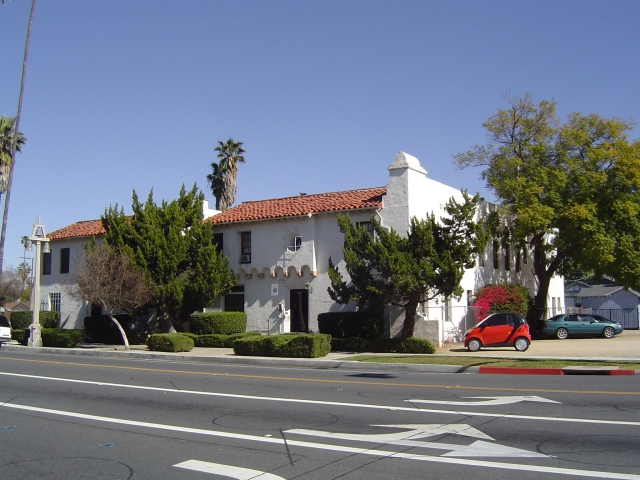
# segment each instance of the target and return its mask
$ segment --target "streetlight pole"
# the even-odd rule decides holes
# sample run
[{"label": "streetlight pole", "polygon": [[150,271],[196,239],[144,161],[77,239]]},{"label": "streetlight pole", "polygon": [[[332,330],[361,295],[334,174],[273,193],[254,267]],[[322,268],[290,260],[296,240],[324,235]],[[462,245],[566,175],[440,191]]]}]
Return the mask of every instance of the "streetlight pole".
[{"label": "streetlight pole", "polygon": [[39,320],[40,302],[40,281],[42,258],[41,260],[42,253],[49,253],[49,240],[46,236],[45,231],[40,218],[38,218],[36,224],[34,224],[31,236],[28,238],[29,244],[29,249],[31,249],[31,245],[35,244],[36,248],[35,256],[34,279],[32,294],[32,323],[30,327],[31,331],[28,346],[33,347],[42,347],[42,340]]}]

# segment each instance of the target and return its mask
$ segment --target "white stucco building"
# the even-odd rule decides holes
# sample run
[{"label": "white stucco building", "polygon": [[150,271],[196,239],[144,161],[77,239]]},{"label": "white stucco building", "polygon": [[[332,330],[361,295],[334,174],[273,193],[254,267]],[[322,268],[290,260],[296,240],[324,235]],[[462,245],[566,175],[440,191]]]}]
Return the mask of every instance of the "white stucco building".
[{"label": "white stucco building", "polygon": [[[417,159],[400,151],[389,168],[389,180],[386,186],[367,189],[299,196],[243,203],[209,218],[215,233],[237,276],[235,291],[216,302],[212,309],[242,309],[248,315],[248,329],[269,333],[310,330],[317,331],[317,314],[342,309],[353,310],[356,305],[340,305],[333,302],[327,292],[330,282],[327,272],[329,256],[346,277],[342,256],[343,238],[336,221],[337,213],[348,213],[354,223],[368,222],[374,214],[383,227],[395,229],[399,234],[407,234],[412,216],[422,219],[432,212],[438,217],[445,215],[444,206],[451,197],[462,198],[460,191],[429,178]],[[527,287],[533,296],[536,287],[528,251],[523,255],[513,249],[504,249],[490,240],[475,269],[467,270],[461,283],[465,293],[460,300],[435,301],[420,306],[415,335],[428,338],[438,344],[455,337],[476,321],[466,309],[476,290],[489,283],[518,283]],[[401,332],[404,310],[397,308],[387,308],[386,335],[396,336]],[[549,305],[560,305],[563,301],[563,279],[553,278],[549,292]],[[486,202],[482,202],[479,214],[490,207]]]},{"label": "white stucco building", "polygon": [[[444,206],[452,196],[461,199],[461,191],[431,179],[415,157],[400,151],[388,168],[389,178],[386,186],[364,189],[244,202],[223,212],[210,211],[205,205],[205,216],[211,224],[216,240],[237,276],[237,283],[232,292],[216,300],[210,310],[242,310],[248,315],[248,331],[267,333],[295,331],[317,331],[317,315],[324,312],[355,309],[355,305],[340,305],[333,302],[327,292],[330,282],[327,272],[329,256],[346,277],[342,254],[343,238],[336,221],[337,213],[348,213],[352,221],[366,224],[374,214],[382,226],[406,235],[412,216],[422,219],[432,212],[439,218],[445,214]],[[427,338],[438,344],[457,336],[475,321],[467,307],[477,289],[489,283],[517,283],[527,286],[533,296],[536,288],[529,252],[517,252],[513,249],[504,249],[495,242],[489,241],[475,268],[467,271],[461,281],[465,293],[460,300],[434,301],[420,306],[414,335]],[[51,298],[52,308],[60,308],[63,325],[68,328],[81,328],[84,317],[90,315],[90,307],[65,296],[63,285],[73,272],[76,256],[82,254],[82,245],[92,237],[100,237],[104,232],[99,220],[78,223],[51,233],[50,273],[42,275],[43,296]],[[552,279],[547,305],[559,309],[564,307],[564,287],[562,277]],[[398,335],[402,327],[403,309],[387,308],[386,334],[393,337]],[[490,205],[482,201],[478,214],[484,214]]]}]

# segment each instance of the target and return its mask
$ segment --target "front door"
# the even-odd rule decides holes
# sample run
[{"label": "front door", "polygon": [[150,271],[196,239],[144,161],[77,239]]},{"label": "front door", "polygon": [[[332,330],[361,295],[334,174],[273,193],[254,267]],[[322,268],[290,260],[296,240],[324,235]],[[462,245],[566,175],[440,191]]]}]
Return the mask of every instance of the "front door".
[{"label": "front door", "polygon": [[290,319],[290,332],[302,332],[306,333],[309,331],[308,318],[308,289],[292,289],[290,292],[290,310],[291,314]]}]

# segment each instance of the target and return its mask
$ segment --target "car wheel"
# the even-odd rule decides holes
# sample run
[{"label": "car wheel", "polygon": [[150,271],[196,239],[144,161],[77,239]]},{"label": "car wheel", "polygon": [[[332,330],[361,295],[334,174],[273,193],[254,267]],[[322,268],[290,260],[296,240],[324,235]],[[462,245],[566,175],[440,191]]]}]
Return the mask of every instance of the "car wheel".
[{"label": "car wheel", "polygon": [[561,339],[565,339],[569,337],[568,331],[566,328],[560,327],[562,328],[558,328],[556,332],[556,338]]},{"label": "car wheel", "polygon": [[604,337],[609,339],[614,337],[615,335],[615,331],[613,327],[605,327],[605,328],[603,331],[603,335]]},{"label": "car wheel", "polygon": [[520,337],[515,340],[514,344],[514,348],[518,351],[524,352],[528,349],[530,344],[529,340],[524,337]]},{"label": "car wheel", "polygon": [[473,338],[474,339],[469,340],[467,344],[467,347],[470,351],[475,352],[480,350],[481,346],[481,342],[477,339]]}]

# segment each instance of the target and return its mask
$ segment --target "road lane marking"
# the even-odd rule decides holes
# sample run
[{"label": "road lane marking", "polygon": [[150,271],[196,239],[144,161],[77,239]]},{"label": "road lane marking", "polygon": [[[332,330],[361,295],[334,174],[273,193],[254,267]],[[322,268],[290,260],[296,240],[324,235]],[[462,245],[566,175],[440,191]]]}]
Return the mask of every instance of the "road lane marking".
[{"label": "road lane marking", "polygon": [[12,373],[8,372],[0,372],[0,376],[7,376],[81,384],[162,392],[228,398],[278,402],[347,407],[393,411],[403,411],[419,413],[431,413],[508,419],[578,423],[633,426],[640,426],[640,421],[626,421],[587,419],[565,417],[551,417],[496,413],[474,412],[469,411],[430,409],[384,405],[359,404],[353,403],[315,400],[247,395],[163,388],[157,387],[129,385],[95,381],[71,379]]},{"label": "road lane marking", "polygon": [[[436,463],[474,467],[480,467],[553,474],[622,480],[640,480],[640,475],[611,472],[570,469],[528,464],[522,464],[433,456],[365,448],[307,442],[287,439],[286,446],[316,449],[351,454],[358,454],[378,457],[406,459]],[[285,446],[285,440],[281,439],[218,431],[114,418],[15,404],[4,403],[0,407],[73,418],[105,423],[200,435],[238,440],[250,441]]]},{"label": "road lane marking", "polygon": [[441,442],[419,441],[415,439],[441,435],[447,433],[487,439],[494,441],[491,437],[468,425],[462,424],[456,424],[450,425],[446,424],[424,425],[418,424],[416,425],[371,425],[380,427],[401,428],[406,430],[389,434],[354,434],[304,429],[296,429],[286,430],[285,433],[352,441],[420,448],[447,450],[446,456],[459,458],[464,457],[490,457],[513,458],[517,457],[540,458],[548,458],[548,455],[493,443],[478,439],[469,445],[449,444]]},{"label": "road lane marking", "polygon": [[406,400],[404,401],[411,403],[423,403],[448,405],[469,406],[488,406],[512,404],[526,401],[531,402],[550,403],[561,404],[561,402],[551,400],[537,396],[504,396],[500,397],[461,397],[466,398],[487,399],[480,401],[455,401],[433,400],[414,399]]},{"label": "road lane marking", "polygon": [[[183,370],[159,369],[154,368],[92,364],[72,362],[59,362],[47,360],[39,360],[0,356],[0,360],[8,360],[26,362],[88,367],[140,371],[148,371],[158,373],[174,373],[188,375],[201,375],[213,377],[246,378],[253,379],[321,383],[329,383],[355,385],[366,385],[400,387],[430,388],[437,389],[466,390],[514,392],[557,393],[582,394],[613,395],[640,395],[638,391],[633,392],[613,391],[583,390],[559,389],[546,389],[503,387],[470,386],[452,385],[399,383],[385,382],[316,379],[260,375],[202,372],[198,372]],[[219,366],[231,367],[231,364],[215,364]],[[197,363],[200,365],[210,366],[210,364]],[[251,365],[242,365],[246,367]]]},{"label": "road lane marking", "polygon": [[286,480],[282,477],[257,470],[255,470],[214,463],[195,460],[190,460],[173,465],[173,467],[180,468],[223,476],[238,480]]}]

